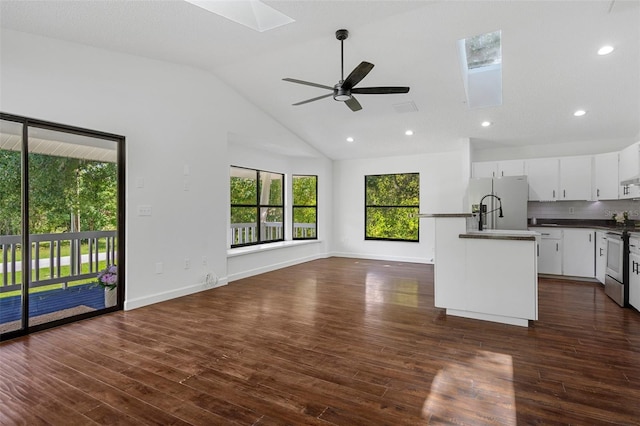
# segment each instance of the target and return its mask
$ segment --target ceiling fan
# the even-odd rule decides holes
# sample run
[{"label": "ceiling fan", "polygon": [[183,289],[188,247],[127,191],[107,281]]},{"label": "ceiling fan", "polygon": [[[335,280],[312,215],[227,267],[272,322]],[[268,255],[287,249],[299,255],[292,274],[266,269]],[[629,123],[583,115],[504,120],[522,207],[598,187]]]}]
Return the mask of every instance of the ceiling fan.
[{"label": "ceiling fan", "polygon": [[282,80],[290,82],[331,90],[331,93],[292,104],[295,106],[304,104],[332,96],[334,100],[343,102],[354,112],[363,108],[352,94],[396,94],[409,93],[410,87],[366,87],[358,88],[354,87],[371,71],[375,64],[363,61],[344,79],[344,55],[343,44],[344,40],[348,38],[348,31],[345,29],[340,29],[336,31],[336,37],[341,43],[341,79],[334,87],[290,78],[285,78]]}]

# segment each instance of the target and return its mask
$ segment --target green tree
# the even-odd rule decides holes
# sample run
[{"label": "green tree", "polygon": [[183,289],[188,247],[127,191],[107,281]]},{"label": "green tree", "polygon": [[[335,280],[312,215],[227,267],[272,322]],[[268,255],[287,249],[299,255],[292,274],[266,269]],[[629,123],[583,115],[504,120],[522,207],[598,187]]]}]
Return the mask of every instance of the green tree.
[{"label": "green tree", "polygon": [[365,177],[365,208],[366,212],[365,229],[365,239],[384,239],[418,241],[419,224],[417,215],[419,211],[419,173],[407,173],[405,174],[373,175]]},{"label": "green tree", "polygon": [[5,150],[0,150],[0,235],[16,235],[20,233],[21,223],[21,161],[20,152]]}]

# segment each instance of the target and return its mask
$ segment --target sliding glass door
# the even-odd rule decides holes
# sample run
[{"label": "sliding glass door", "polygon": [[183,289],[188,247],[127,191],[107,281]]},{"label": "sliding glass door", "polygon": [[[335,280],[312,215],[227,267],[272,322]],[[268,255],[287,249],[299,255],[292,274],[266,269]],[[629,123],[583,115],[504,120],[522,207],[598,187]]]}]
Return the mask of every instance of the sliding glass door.
[{"label": "sliding glass door", "polygon": [[0,201],[1,253],[0,300],[0,339],[121,308],[124,288],[122,261],[124,254],[123,234],[124,190],[123,137],[12,116],[3,115],[2,140],[17,140],[12,144],[3,142],[0,146],[3,160],[0,184],[12,188],[11,197]]}]

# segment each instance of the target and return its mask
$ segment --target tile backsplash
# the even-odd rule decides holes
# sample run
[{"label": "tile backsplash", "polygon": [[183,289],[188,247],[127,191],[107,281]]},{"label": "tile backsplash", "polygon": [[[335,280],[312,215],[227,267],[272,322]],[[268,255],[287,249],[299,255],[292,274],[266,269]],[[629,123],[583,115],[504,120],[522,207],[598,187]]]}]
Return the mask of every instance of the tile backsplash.
[{"label": "tile backsplash", "polygon": [[640,220],[640,201],[636,200],[613,200],[611,201],[598,201],[594,202],[582,201],[528,202],[528,218],[559,219],[611,219],[614,213],[625,211],[629,212],[629,219]]}]

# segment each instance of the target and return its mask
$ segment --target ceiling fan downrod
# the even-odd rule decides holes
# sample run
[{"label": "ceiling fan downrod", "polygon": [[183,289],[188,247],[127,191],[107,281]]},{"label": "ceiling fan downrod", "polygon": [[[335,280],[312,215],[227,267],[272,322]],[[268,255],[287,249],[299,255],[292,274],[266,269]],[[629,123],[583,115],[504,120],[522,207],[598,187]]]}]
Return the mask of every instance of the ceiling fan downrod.
[{"label": "ceiling fan downrod", "polygon": [[336,37],[341,43],[341,78],[340,83],[341,85],[344,81],[344,54],[343,41],[348,38],[348,30],[344,29],[340,29],[336,31]]}]

